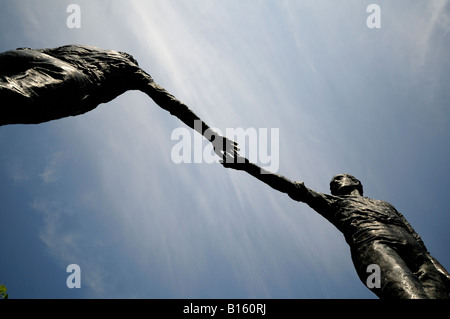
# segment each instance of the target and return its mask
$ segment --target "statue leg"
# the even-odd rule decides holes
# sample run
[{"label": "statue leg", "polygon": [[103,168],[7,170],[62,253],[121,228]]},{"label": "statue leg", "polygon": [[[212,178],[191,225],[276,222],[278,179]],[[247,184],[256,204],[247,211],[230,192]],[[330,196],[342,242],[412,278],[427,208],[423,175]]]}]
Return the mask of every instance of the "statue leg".
[{"label": "statue leg", "polygon": [[398,253],[391,245],[385,242],[375,241],[352,250],[352,258],[357,272],[362,282],[366,285],[368,278],[371,274],[367,269],[368,266],[374,264],[379,266],[380,272],[380,288],[375,287],[370,289],[378,296],[383,299],[428,299],[429,297],[418,279]]}]

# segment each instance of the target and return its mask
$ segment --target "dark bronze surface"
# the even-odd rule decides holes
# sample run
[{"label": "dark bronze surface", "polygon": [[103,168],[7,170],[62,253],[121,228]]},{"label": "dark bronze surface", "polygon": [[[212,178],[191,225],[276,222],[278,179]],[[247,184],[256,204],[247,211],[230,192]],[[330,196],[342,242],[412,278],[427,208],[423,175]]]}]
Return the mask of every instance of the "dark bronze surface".
[{"label": "dark bronze surface", "polygon": [[[184,104],[177,99],[154,81],[151,76],[140,68],[137,62],[130,54],[83,45],[69,45],[51,49],[36,49],[22,48],[0,53],[0,125],[13,124],[36,124],[65,117],[80,115],[92,110],[102,103],[106,103],[129,90],[139,90],[145,93],[156,102],[159,106],[178,118],[190,127],[198,131],[214,144],[214,149],[219,156],[232,155],[236,148],[236,144],[215,132]],[[197,120],[202,125],[195,125]]]},{"label": "dark bronze surface", "polygon": [[[19,49],[0,53],[0,125],[15,124],[36,124],[65,117],[83,114],[129,90],[139,90],[145,93],[161,107],[177,117],[191,128],[196,129],[215,145],[216,154],[227,159],[222,164],[227,167],[245,171],[277,190],[288,194],[292,199],[306,203],[340,230],[349,245],[356,270],[362,281],[366,284],[367,267],[374,264],[379,266],[381,271],[381,287],[371,289],[379,298],[447,298],[450,290],[450,274],[429,253],[422,240],[403,216],[388,202],[364,197],[362,184],[351,175],[341,174],[334,177],[330,183],[331,195],[315,192],[300,182],[293,182],[283,176],[270,173],[241,157],[233,161],[237,148],[237,144],[214,132],[186,106],[154,81],[151,76],[141,69],[130,54],[87,46],[69,45],[52,49]],[[195,121],[201,121],[202,125],[194,126]]]},{"label": "dark bronze surface", "polygon": [[286,193],[293,199],[307,204],[341,231],[350,247],[352,259],[356,270],[361,280],[366,285],[369,274],[367,270],[369,265],[377,265],[380,270],[380,287],[370,287],[379,298],[394,299],[449,299],[450,283],[450,275],[438,261],[431,256],[421,238],[414,230],[402,214],[397,211],[392,205],[384,201],[363,197],[363,188],[361,182],[349,174],[341,174],[334,176],[330,183],[331,195],[320,193],[306,187],[303,182],[294,182],[280,175],[271,173],[250,162],[245,158],[239,157],[234,161],[226,161],[221,163],[226,167],[245,171],[277,190]]}]

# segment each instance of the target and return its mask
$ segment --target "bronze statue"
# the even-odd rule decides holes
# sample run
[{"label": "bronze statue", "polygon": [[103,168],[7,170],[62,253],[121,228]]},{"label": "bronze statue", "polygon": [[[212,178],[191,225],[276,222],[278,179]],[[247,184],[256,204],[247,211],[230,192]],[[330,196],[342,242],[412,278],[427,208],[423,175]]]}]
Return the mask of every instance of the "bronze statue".
[{"label": "bronze statue", "polygon": [[[161,107],[177,117],[190,127],[197,130],[214,145],[214,150],[220,157],[232,155],[237,148],[236,143],[227,139],[213,131],[209,126],[198,118],[191,110],[163,88],[154,82],[151,76],[140,68],[137,61],[130,54],[109,50],[103,50],[92,46],[76,45],[68,45],[51,49],[36,49],[22,48],[0,53],[0,125],[13,124],[35,124],[70,116],[76,116],[90,111],[95,108],[101,103],[107,103],[128,90],[139,90],[145,93]],[[194,125],[195,121],[200,121],[201,125]]]},{"label": "bronze statue", "polygon": [[369,265],[379,265],[381,279],[379,288],[373,286],[372,290],[379,298],[413,299],[449,299],[450,285],[450,275],[440,263],[430,255],[422,240],[403,216],[390,204],[384,201],[363,197],[363,188],[361,182],[349,174],[342,174],[334,176],[330,183],[331,195],[316,192],[305,186],[303,182],[294,182],[280,175],[271,173],[250,162],[246,158],[238,156],[233,160],[222,161],[223,166],[246,172],[262,181],[278,191],[288,194],[292,199],[306,203],[329,221],[342,232],[351,250],[352,259],[356,270],[362,282],[366,284],[369,274],[367,270]]},{"label": "bronze statue", "polygon": [[[377,264],[381,271],[381,287],[372,289],[381,298],[447,298],[450,290],[450,274],[428,252],[420,237],[401,214],[389,203],[364,197],[361,183],[355,178],[346,174],[336,175],[330,183],[331,195],[315,192],[300,182],[293,182],[282,176],[266,171],[237,154],[238,149],[236,143],[214,132],[187,107],[155,82],[152,77],[140,68],[136,60],[127,53],[101,49],[89,46],[71,45],[52,49],[31,49],[25,48],[0,53],[0,125],[15,124],[35,124],[70,116],[83,114],[95,108],[101,103],[106,103],[129,90],[139,90],[145,93],[161,107],[177,117],[190,127],[196,129],[214,145],[215,152],[223,159],[222,164],[227,167],[245,171],[277,190],[286,193],[294,200],[305,202],[339,229],[350,246],[353,261],[357,272],[364,283],[367,277],[367,266]],[[195,121],[201,121],[201,128],[195,125]]]}]

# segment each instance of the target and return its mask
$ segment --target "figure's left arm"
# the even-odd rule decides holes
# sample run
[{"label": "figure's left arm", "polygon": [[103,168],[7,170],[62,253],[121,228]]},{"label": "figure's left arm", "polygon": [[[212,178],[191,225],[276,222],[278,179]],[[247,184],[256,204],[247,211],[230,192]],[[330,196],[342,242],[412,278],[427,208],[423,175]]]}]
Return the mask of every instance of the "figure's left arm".
[{"label": "figure's left arm", "polygon": [[408,230],[414,237],[420,245],[424,246],[423,247],[426,251],[428,257],[436,269],[440,274],[446,286],[448,292],[450,293],[450,275],[448,271],[433,257],[431,255],[428,251],[423,241],[420,236],[413,228],[406,219],[401,213],[397,212],[399,216],[400,216]]},{"label": "figure's left arm", "polygon": [[431,261],[436,269],[440,274],[446,286],[448,294],[449,292],[450,294],[450,275],[448,271],[433,257],[429,254],[428,255],[428,256]]}]

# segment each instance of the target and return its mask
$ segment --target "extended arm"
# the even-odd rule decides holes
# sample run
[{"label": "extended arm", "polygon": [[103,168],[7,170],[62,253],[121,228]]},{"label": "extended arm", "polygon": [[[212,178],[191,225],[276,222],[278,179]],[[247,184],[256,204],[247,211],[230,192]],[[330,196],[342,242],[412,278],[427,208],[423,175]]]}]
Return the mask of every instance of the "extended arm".
[{"label": "extended arm", "polygon": [[[236,142],[230,140],[222,136],[215,132],[191,110],[188,106],[184,104],[155,82],[153,80],[150,76],[143,72],[145,77],[147,78],[147,83],[144,88],[143,91],[151,98],[162,108],[168,111],[175,116],[188,126],[204,136],[209,141],[214,145],[214,149],[217,155],[218,155],[222,158],[227,157],[233,157],[238,150]],[[222,150],[224,153],[220,154]]]},{"label": "extended arm", "polygon": [[272,173],[250,162],[247,158],[239,156],[233,159],[228,159],[228,161],[222,161],[222,165],[225,167],[244,171],[258,179],[273,188],[279,191],[287,194],[295,200],[299,201],[303,201],[301,196],[297,196],[301,193],[298,192],[299,188],[303,188],[303,183],[298,182],[294,182],[285,177],[281,175]]},{"label": "extended arm", "polygon": [[155,82],[150,75],[141,69],[135,59],[127,53],[101,49],[95,47],[79,45],[69,45],[52,49],[20,49],[0,53],[0,99],[2,103],[0,110],[0,125],[24,123],[31,124],[36,124],[69,116],[73,116],[85,113],[95,108],[101,103],[107,103],[128,90],[138,90],[142,91],[152,98],[159,106],[177,117],[190,127],[196,130],[206,138],[213,143],[215,152],[221,157],[226,156],[233,157],[237,149],[236,143],[227,139],[213,131],[187,107]]}]

